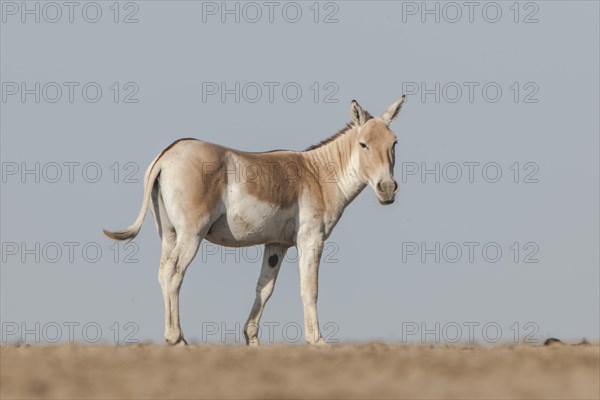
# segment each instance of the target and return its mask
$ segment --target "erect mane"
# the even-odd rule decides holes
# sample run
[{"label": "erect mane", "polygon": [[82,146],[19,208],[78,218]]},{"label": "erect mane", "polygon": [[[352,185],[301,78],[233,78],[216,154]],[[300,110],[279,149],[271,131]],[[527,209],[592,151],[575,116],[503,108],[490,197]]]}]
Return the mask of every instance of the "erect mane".
[{"label": "erect mane", "polygon": [[[313,150],[321,147],[334,141],[345,134],[352,129],[354,125],[351,123],[347,123],[346,126],[341,129],[333,135],[323,140],[316,144],[314,144],[306,148],[305,151]],[[373,118],[371,114],[364,110],[365,116],[365,122]]]}]

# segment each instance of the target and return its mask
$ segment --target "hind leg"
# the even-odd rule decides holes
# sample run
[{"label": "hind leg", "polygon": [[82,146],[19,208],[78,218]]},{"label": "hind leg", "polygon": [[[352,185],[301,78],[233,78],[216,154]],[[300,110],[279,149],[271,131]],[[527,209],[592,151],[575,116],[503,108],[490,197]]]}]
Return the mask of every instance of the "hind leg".
[{"label": "hind leg", "polygon": [[159,277],[165,302],[165,338],[168,344],[172,345],[181,344],[186,344],[183,335],[180,324],[179,309],[179,298],[181,285],[186,271],[189,265],[195,256],[203,235],[199,235],[194,232],[186,232],[177,235],[175,246],[167,260],[160,266]]},{"label": "hind leg", "polygon": [[[159,283],[161,287],[165,309],[165,336],[169,343],[169,338],[173,337],[171,326],[172,322],[169,292],[169,285],[168,274],[164,273],[170,267],[166,265],[176,245],[177,236],[173,225],[167,215],[162,196],[158,190],[153,190],[152,195],[152,209],[155,219],[158,231],[161,238],[162,246],[160,264],[158,275]],[[185,341],[182,337],[181,343],[185,344]]]},{"label": "hind leg", "polygon": [[172,250],[160,265],[159,276],[165,304],[165,339],[169,345],[186,344],[181,329],[179,311],[179,299],[180,291],[185,272],[197,253],[200,244],[214,220],[207,216],[199,219],[191,218],[187,219],[177,218],[177,214],[168,213],[171,221],[173,222],[174,234],[170,235],[163,229],[163,258],[174,243]]},{"label": "hind leg", "polygon": [[[165,305],[165,336],[167,343],[172,345],[179,344],[185,344],[180,324],[179,303],[180,288],[187,268],[195,256],[201,242],[212,224],[222,214],[221,209],[220,197],[215,195],[219,189],[219,181],[213,181],[205,178],[195,163],[185,163],[182,156],[169,162],[167,167],[163,167],[159,179],[161,204],[172,226],[175,236],[165,242],[166,232],[163,232],[164,260],[161,264],[159,274]],[[175,245],[168,256],[166,254],[173,241]],[[165,227],[164,223],[160,226]]]},{"label": "hind leg", "polygon": [[[152,192],[152,207],[151,209],[154,216],[156,225],[161,241],[162,248],[161,253],[160,265],[163,265],[168,259],[176,244],[176,234],[175,229],[168,216],[166,210],[162,196],[156,184]],[[162,287],[162,282],[159,276],[159,281]]]}]

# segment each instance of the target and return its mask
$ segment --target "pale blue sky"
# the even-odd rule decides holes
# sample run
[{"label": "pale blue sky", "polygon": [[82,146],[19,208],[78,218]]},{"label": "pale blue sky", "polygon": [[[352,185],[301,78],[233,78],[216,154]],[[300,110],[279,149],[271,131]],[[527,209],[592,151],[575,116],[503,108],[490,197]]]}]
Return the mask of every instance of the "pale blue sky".
[{"label": "pale blue sky", "polygon": [[[338,328],[332,338],[344,341],[421,341],[420,333],[406,335],[415,326],[436,330],[448,341],[455,323],[462,327],[461,341],[468,340],[468,323],[476,323],[475,340],[485,342],[484,324],[501,327],[503,341],[533,333],[535,338],[558,337],[570,340],[599,339],[599,117],[599,4],[594,1],[544,1],[521,4],[517,17],[513,2],[498,2],[502,15],[494,24],[496,7],[482,1],[470,23],[467,8],[456,24],[454,10],[440,6],[440,23],[427,13],[422,24],[420,2],[351,1],[320,5],[317,24],[313,2],[297,2],[303,14],[298,23],[288,23],[295,9],[280,3],[270,24],[266,7],[257,23],[246,22],[255,10],[240,8],[240,24],[207,13],[215,3],[195,1],[141,1],[120,10],[116,24],[113,2],[98,2],[103,13],[99,23],[88,23],[76,7],[70,24],[66,8],[60,21],[49,24],[56,10],[40,10],[40,24],[3,1],[0,62],[3,100],[1,104],[2,219],[1,317],[4,335],[16,325],[32,328],[55,322],[63,327],[62,341],[68,340],[64,323],[98,323],[106,340],[111,340],[113,322],[137,324],[136,339],[163,342],[163,304],[156,274],[161,244],[149,215],[133,247],[116,249],[100,230],[125,227],[134,220],[141,201],[141,183],[123,183],[128,173],[139,180],[151,159],[174,139],[191,136],[245,150],[302,149],[334,133],[349,120],[349,104],[353,98],[372,113],[379,113],[408,89],[412,93],[392,128],[398,136],[396,177],[407,174],[394,205],[382,208],[368,188],[347,210],[330,239],[330,256],[321,268],[319,308],[321,322]],[[250,262],[255,253],[213,254],[212,246],[198,256],[188,271],[182,290],[182,327],[188,340],[220,342],[219,334],[205,335],[213,326],[243,324],[251,307],[261,262]],[[275,340],[282,340],[284,324],[302,324],[297,266],[286,261],[262,321],[277,323]],[[233,88],[240,81],[240,103],[203,92],[213,82]],[[23,81],[30,90],[40,81],[40,102],[35,104],[33,93],[20,98]],[[99,85],[103,95],[95,104],[85,100],[81,90],[88,82],[88,100]],[[428,250],[439,244],[440,263],[431,254],[422,262],[422,242]],[[31,174],[21,177],[22,168],[33,168],[40,162],[40,182]],[[440,182],[431,174],[420,177],[421,168],[433,169],[439,162]],[[467,243],[475,242],[474,262],[469,262]],[[251,103],[256,86],[263,88],[263,98]],[[498,262],[488,261],[497,246],[503,253]],[[289,100],[297,86],[303,91],[297,103]],[[497,183],[488,183],[498,168],[503,174]],[[90,262],[97,247],[103,251],[98,262]],[[275,85],[273,103],[268,100],[268,85]],[[72,104],[66,82],[75,82]],[[458,164],[463,178],[451,184]],[[76,242],[72,262],[68,254],[69,242]],[[123,262],[130,251],[137,251],[131,264]],[[139,23],[121,23],[130,13]],[[61,86],[62,96],[55,104],[56,86]],[[457,245],[464,253],[452,263]],[[468,180],[469,164],[474,168],[473,183]],[[73,165],[73,183],[68,180],[69,165]],[[327,14],[338,23],[322,23]],[[57,180],[55,163],[61,166],[61,178]],[[421,89],[434,90],[422,99]],[[123,103],[127,95],[138,103]],[[502,95],[493,102],[499,87]]]}]

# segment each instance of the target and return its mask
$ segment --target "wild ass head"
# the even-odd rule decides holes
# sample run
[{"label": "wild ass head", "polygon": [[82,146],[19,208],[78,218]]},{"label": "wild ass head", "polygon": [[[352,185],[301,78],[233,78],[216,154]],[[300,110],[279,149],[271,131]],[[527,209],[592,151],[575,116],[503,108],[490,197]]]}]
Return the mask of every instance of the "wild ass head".
[{"label": "wild ass head", "polygon": [[380,203],[385,205],[393,203],[398,189],[398,184],[394,178],[395,148],[397,141],[396,135],[389,129],[389,125],[397,117],[404,102],[405,96],[401,98],[390,106],[379,116],[367,120],[367,114],[354,99],[350,109],[353,123],[358,129],[356,141],[353,145],[353,159],[357,162],[355,166],[361,180],[372,187]]}]

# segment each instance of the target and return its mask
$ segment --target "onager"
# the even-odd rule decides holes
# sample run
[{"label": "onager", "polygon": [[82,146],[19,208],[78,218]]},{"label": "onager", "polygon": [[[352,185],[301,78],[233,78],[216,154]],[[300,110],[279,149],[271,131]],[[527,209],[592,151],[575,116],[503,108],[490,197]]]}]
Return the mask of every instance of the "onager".
[{"label": "onager", "polygon": [[398,114],[405,100],[403,95],[379,116],[373,117],[353,100],[350,108],[352,120],[335,135],[303,151],[278,150],[258,153],[244,152],[195,139],[180,139],[163,150],[150,164],[145,174],[143,201],[138,217],[130,227],[115,232],[103,231],[107,236],[116,240],[130,240],[138,234],[150,203],[162,244],[162,251],[158,276],[165,303],[165,338],[169,345],[187,345],[180,326],[179,307],[179,292],[186,270],[196,254],[203,238],[218,245],[237,247],[264,244],[264,257],[256,289],[256,297],[244,329],[247,345],[258,345],[258,325],[265,306],[272,293],[282,261],[289,247],[296,246],[299,254],[300,288],[304,312],[305,339],[310,344],[324,344],[319,327],[317,314],[318,272],[324,242],[330,235],[344,210],[368,184],[381,204],[393,204],[398,187],[394,174],[396,136],[388,127]]}]

